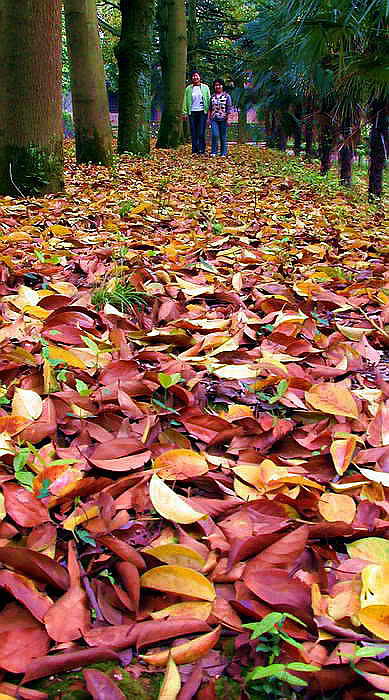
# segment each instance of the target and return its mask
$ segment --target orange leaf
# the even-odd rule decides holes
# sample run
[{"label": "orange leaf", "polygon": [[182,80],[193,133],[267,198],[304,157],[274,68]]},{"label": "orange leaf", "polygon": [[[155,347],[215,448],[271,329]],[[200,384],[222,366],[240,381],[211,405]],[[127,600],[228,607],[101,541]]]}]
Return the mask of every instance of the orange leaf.
[{"label": "orange leaf", "polygon": [[333,415],[349,417],[355,419],[359,418],[358,408],[352,393],[345,387],[341,385],[328,382],[314,385],[305,393],[305,398],[312,407],[319,411]]},{"label": "orange leaf", "polygon": [[351,523],[354,519],[356,511],[356,506],[355,502],[351,496],[326,492],[321,495],[318,505],[319,512],[326,521],[331,522],[336,522],[341,521],[347,523]]},{"label": "orange leaf", "polygon": [[356,439],[352,437],[348,438],[334,440],[330,448],[330,451],[334,464],[336,470],[339,475],[343,475],[350,465],[356,444]]},{"label": "orange leaf", "polygon": [[203,455],[192,450],[188,449],[173,449],[165,452],[156,458],[153,467],[158,473],[159,477],[163,479],[183,479],[192,478],[204,474],[208,471],[208,465],[206,460]]},{"label": "orange leaf", "polygon": [[166,666],[170,653],[176,664],[184,664],[191,663],[199,659],[205,655],[215,646],[218,641],[220,636],[221,626],[219,626],[214,630],[186,643],[172,647],[170,651],[168,650],[157,653],[153,653],[145,655],[139,655],[143,660],[152,665],[161,666]]}]

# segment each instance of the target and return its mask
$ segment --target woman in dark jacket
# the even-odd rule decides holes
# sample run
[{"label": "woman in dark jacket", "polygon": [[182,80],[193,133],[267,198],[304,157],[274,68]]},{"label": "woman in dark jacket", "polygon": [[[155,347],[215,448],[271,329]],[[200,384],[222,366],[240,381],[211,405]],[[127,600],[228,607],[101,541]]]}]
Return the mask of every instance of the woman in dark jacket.
[{"label": "woman in dark jacket", "polygon": [[218,153],[219,140],[220,142],[220,155],[223,157],[227,156],[228,149],[227,140],[227,126],[231,123],[232,107],[232,103],[231,96],[225,90],[224,80],[220,79],[216,79],[213,84],[213,91],[210,104],[209,115],[211,126],[211,133],[212,137],[211,144],[211,157],[215,157]]}]

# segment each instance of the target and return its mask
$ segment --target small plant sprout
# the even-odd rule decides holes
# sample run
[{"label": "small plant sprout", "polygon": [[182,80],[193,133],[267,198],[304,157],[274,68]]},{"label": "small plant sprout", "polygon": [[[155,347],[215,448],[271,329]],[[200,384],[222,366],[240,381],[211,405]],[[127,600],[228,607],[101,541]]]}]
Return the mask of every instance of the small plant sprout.
[{"label": "small plant sprout", "polygon": [[107,303],[114,307],[123,313],[133,311],[136,307],[139,311],[146,306],[148,298],[146,293],[138,291],[130,284],[116,280],[112,280],[106,285],[96,289],[92,295],[92,303],[98,311],[103,308]]},{"label": "small plant sprout", "polygon": [[285,698],[285,685],[303,687],[308,685],[307,681],[294,675],[292,671],[305,673],[319,671],[319,667],[299,662],[283,663],[275,663],[281,652],[281,645],[283,641],[297,648],[302,648],[302,644],[293,639],[283,628],[285,621],[291,620],[305,627],[304,623],[296,617],[288,613],[273,612],[269,614],[259,622],[245,624],[244,627],[252,630],[251,639],[258,639],[259,643],[255,650],[260,651],[266,656],[267,665],[258,666],[249,672],[246,677],[246,683],[250,684],[250,690],[260,693],[260,697],[267,698]]},{"label": "small plant sprout", "polygon": [[184,381],[180,373],[174,373],[170,375],[160,372],[158,375],[158,380],[161,386],[164,390],[164,400],[166,404],[167,399],[167,395],[168,389]]}]

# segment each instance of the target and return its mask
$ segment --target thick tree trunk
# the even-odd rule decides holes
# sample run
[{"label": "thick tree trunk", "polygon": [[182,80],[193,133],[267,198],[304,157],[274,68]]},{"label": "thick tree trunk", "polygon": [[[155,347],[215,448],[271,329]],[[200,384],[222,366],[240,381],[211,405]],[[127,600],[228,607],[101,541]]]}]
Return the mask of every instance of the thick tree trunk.
[{"label": "thick tree trunk", "polygon": [[149,124],[151,109],[151,65],[152,43],[152,29],[154,18],[154,0],[120,0],[122,20],[120,40],[115,51],[119,69],[119,111],[118,134],[118,152],[122,153],[126,151],[144,156],[150,152],[150,129]]},{"label": "thick tree trunk", "polygon": [[383,189],[383,177],[385,162],[388,157],[389,143],[389,119],[388,115],[389,107],[387,100],[382,99],[373,101],[371,106],[372,120],[370,135],[370,153],[369,176],[369,196],[372,200],[376,197],[381,197]]},{"label": "thick tree trunk", "polygon": [[293,135],[294,137],[294,153],[297,157],[299,155],[301,150],[302,136],[302,105],[296,105],[294,109],[294,116],[296,121],[294,127],[294,131]]},{"label": "thick tree trunk", "polygon": [[162,76],[164,92],[163,98],[164,103],[157,143],[158,148],[174,148],[183,143],[182,108],[185,85],[187,50],[187,39],[185,5],[184,0],[159,0],[158,16],[160,43]]},{"label": "thick tree trunk", "polygon": [[352,128],[350,116],[345,116],[342,122],[341,131],[343,142],[341,145],[339,153],[340,171],[340,184],[345,187],[351,187],[352,181],[352,167],[353,149],[351,140]]},{"label": "thick tree trunk", "polygon": [[9,194],[15,196],[38,196],[42,194],[63,190],[63,143],[61,77],[61,0],[0,0],[0,194]]},{"label": "thick tree trunk", "polygon": [[72,97],[76,147],[76,157],[78,163],[92,163],[106,165],[110,165],[112,161],[112,133],[109,116],[108,97],[105,82],[105,74],[97,24],[96,5],[96,0],[64,0],[66,31],[70,63]]}]

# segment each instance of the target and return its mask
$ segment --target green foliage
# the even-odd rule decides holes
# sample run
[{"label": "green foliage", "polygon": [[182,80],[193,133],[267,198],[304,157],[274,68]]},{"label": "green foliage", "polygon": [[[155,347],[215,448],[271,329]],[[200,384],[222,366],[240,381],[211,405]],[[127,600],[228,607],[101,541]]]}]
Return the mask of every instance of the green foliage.
[{"label": "green foliage", "polygon": [[289,635],[283,628],[285,621],[290,620],[304,626],[303,622],[296,617],[288,613],[273,612],[267,615],[259,622],[244,624],[245,628],[252,630],[251,639],[258,639],[259,643],[255,650],[260,651],[266,656],[267,665],[254,668],[246,675],[246,682],[254,694],[259,693],[259,697],[280,698],[285,696],[285,685],[304,687],[308,685],[307,681],[294,675],[291,671],[307,673],[320,670],[317,666],[296,662],[284,664],[275,662],[281,652],[281,646],[284,641],[297,648],[302,648],[302,645]]},{"label": "green foliage", "polygon": [[119,213],[121,218],[125,218],[131,211],[135,206],[135,204],[136,204],[134,200],[127,200],[120,203],[120,208]]},{"label": "green foliage", "polygon": [[146,306],[148,301],[148,297],[146,293],[137,291],[132,285],[117,281],[111,286],[107,285],[100,288],[96,289],[92,296],[92,304],[99,310],[103,308],[107,303],[115,307],[122,313],[132,311],[136,308],[140,310]]},{"label": "green foliage", "polygon": [[161,386],[165,389],[167,389],[183,381],[182,375],[178,373],[174,373],[171,375],[160,372],[158,375],[158,380]]}]

